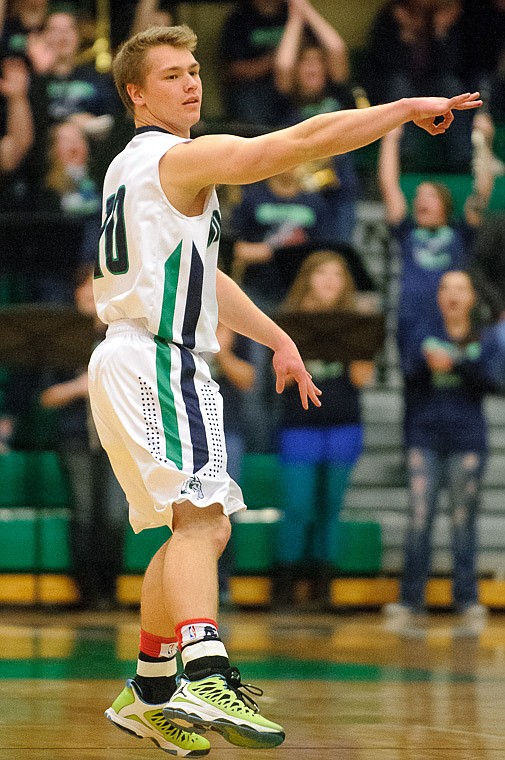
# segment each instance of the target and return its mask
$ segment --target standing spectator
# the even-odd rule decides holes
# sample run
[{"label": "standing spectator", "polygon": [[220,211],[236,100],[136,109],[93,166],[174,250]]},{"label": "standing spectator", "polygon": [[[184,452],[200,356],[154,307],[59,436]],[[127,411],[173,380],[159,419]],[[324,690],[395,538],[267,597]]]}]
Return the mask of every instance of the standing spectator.
[{"label": "standing spectator", "polygon": [[[44,407],[62,409],[59,421],[59,449],[63,464],[69,477],[73,498],[73,505],[70,540],[75,577],[80,593],[81,606],[90,609],[112,609],[116,603],[116,579],[121,571],[124,538],[128,517],[128,510],[124,495],[113,473],[107,456],[99,443],[89,410],[87,372],[82,368],[74,377],[51,386],[42,393],[41,402]],[[98,342],[104,337],[105,327],[96,315],[93,296],[93,273],[87,268],[78,274],[75,296],[76,305],[80,312],[95,318]]]},{"label": "standing spectator", "polygon": [[[275,79],[277,88],[288,101],[286,121],[293,124],[315,115],[355,107],[355,102],[348,84],[349,66],[347,46],[339,34],[312,6],[308,0],[290,0],[288,21],[275,58]],[[322,196],[327,206],[324,230],[320,238],[332,243],[351,243],[356,220],[356,203],[358,192],[358,179],[353,154],[345,154],[331,158],[325,163],[333,169],[334,178],[324,190]]]},{"label": "standing spectator", "polygon": [[[294,585],[303,563],[309,559],[309,570],[314,583],[314,599],[323,605],[329,604],[329,587],[335,565],[339,543],[340,515],[352,471],[361,453],[363,445],[363,430],[361,420],[359,388],[371,379],[373,368],[372,362],[354,361],[348,362],[317,360],[306,361],[307,369],[323,393],[324,403],[319,409],[299,412],[297,408],[297,390],[292,384],[285,392],[280,434],[284,516],[280,527],[277,551],[278,570],[275,582],[274,605],[291,606],[294,601]],[[332,251],[318,251],[305,259],[285,301],[284,310],[288,313],[320,314],[322,319],[331,312],[356,309],[356,295],[355,286],[344,258]],[[318,487],[323,479],[323,488]]]},{"label": "standing spectator", "polygon": [[275,50],[280,41],[287,18],[287,8],[285,0],[241,0],[224,23],[220,47],[221,51],[225,85],[223,92],[228,117],[232,120],[248,123],[275,126],[281,122],[283,115],[282,103],[273,81],[273,70]]},{"label": "standing spectator", "polygon": [[[392,0],[380,11],[371,29],[367,53],[367,88],[374,102],[387,102],[398,98],[415,96],[434,88],[448,94],[468,89],[464,76],[464,29],[463,10],[461,0]],[[469,171],[471,156],[471,116],[458,120],[457,129],[446,135],[440,146],[443,151],[444,168],[450,171]],[[414,133],[406,128],[405,155],[411,165],[426,167],[426,156],[419,152],[419,144]]]},{"label": "standing spectator", "polygon": [[413,613],[423,611],[431,561],[431,533],[440,491],[445,478],[448,487],[452,521],[453,581],[453,600],[456,607],[469,621],[482,619],[487,611],[478,602],[477,573],[477,518],[481,493],[481,486],[487,451],[487,427],[483,409],[483,399],[486,392],[492,389],[483,370],[479,337],[472,328],[471,314],[476,302],[476,294],[469,275],[461,271],[451,271],[442,276],[438,294],[440,320],[420,320],[416,336],[412,336],[405,358],[405,445],[407,453],[409,477],[409,519],[405,542],[404,565],[399,604],[386,605],[385,612],[399,622],[409,622]]},{"label": "standing spectator", "polygon": [[0,0],[0,28],[2,29],[0,43],[0,54],[4,57],[17,56],[22,57],[31,68],[36,71],[38,67],[39,40],[48,11],[48,0],[5,0]]},{"label": "standing spectator", "polygon": [[502,391],[505,389],[505,212],[501,212],[486,215],[476,237],[472,252],[471,275],[480,296],[486,306],[493,325],[490,330],[489,337],[493,341],[495,350],[489,355],[488,371],[493,380]]},{"label": "standing spectator", "polygon": [[46,57],[43,74],[36,78],[34,96],[36,100],[36,108],[45,108],[49,123],[54,124],[71,118],[79,123],[91,135],[101,136],[109,130],[112,124],[112,116],[119,110],[119,104],[110,75],[98,73],[92,65],[78,65],[77,57],[80,47],[80,35],[76,17],[72,13],[58,12],[49,14],[44,27],[43,40]]},{"label": "standing spectator", "polygon": [[[407,201],[400,186],[400,143],[402,132],[398,129],[391,132],[381,140],[379,156],[379,181],[386,208],[387,220],[399,247],[402,264],[398,310],[397,340],[402,364],[413,334],[419,321],[423,321],[438,313],[437,304],[437,290],[442,275],[449,270],[466,268],[474,230],[481,220],[481,212],[488,200],[482,193],[490,194],[491,183],[485,181],[485,177],[476,177],[475,186],[476,194],[468,199],[465,208],[465,220],[460,223],[452,222],[452,198],[449,190],[444,185],[434,182],[422,182],[417,188],[413,204],[413,215],[409,214]],[[487,164],[483,164],[482,169],[486,171]]]},{"label": "standing spectator", "polygon": [[[261,308],[270,314],[278,307],[284,295],[285,289],[274,260],[275,253],[285,247],[300,245],[309,242],[319,242],[320,231],[324,224],[326,209],[319,193],[302,191],[298,174],[293,170],[243,188],[242,202],[234,209],[232,226],[237,239],[234,248],[234,270],[247,294]],[[274,392],[269,349],[257,343],[250,342],[248,358],[256,369],[256,378],[254,386],[244,399],[244,413],[248,434],[248,447],[257,452],[267,452],[272,450],[274,433],[276,429],[279,400]]]},{"label": "standing spectator", "polygon": [[[0,93],[3,99],[2,108],[4,115],[4,124],[0,141],[0,204],[3,195],[6,199],[15,193],[16,187],[21,181],[21,175],[15,171],[23,161],[33,141],[33,122],[31,109],[28,97],[29,78],[25,63],[18,59],[11,58],[3,60],[2,71],[3,76],[0,80]],[[0,413],[0,454],[8,451],[14,431],[16,407],[7,403]],[[7,203],[2,209],[8,209]],[[2,277],[7,273],[2,272]]]}]

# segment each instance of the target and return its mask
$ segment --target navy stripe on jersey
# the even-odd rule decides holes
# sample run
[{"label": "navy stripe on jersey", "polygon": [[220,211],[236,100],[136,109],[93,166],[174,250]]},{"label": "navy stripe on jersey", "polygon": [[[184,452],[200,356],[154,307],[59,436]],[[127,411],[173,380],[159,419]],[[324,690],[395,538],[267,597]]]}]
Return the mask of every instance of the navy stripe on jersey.
[{"label": "navy stripe on jersey", "polygon": [[179,346],[181,358],[181,389],[187,413],[193,452],[193,472],[195,473],[207,464],[209,460],[209,453],[205,428],[194,381],[196,369],[194,358],[191,352],[183,346]]},{"label": "navy stripe on jersey", "polygon": [[202,302],[202,294],[204,271],[203,263],[195,244],[193,243],[192,248],[191,263],[189,280],[187,288],[186,307],[184,317],[182,332],[182,341],[183,345],[191,349],[195,348],[196,340],[196,329],[201,310]]}]

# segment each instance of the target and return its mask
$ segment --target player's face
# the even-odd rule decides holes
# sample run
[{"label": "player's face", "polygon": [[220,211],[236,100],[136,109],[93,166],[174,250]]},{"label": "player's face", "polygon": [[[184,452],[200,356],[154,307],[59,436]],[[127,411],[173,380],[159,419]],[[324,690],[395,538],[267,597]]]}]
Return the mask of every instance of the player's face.
[{"label": "player's face", "polygon": [[315,268],[310,277],[309,288],[310,295],[315,303],[317,303],[321,309],[329,309],[335,306],[342,294],[345,286],[345,282],[344,273],[339,262],[333,262],[329,261],[321,264]]},{"label": "player's face", "polygon": [[423,183],[418,186],[414,200],[414,214],[417,224],[422,227],[435,228],[447,224],[447,214],[444,203],[437,189],[431,183]]},{"label": "player's face", "polygon": [[472,283],[468,275],[462,271],[453,271],[445,274],[442,279],[439,287],[438,298],[439,307],[444,318],[467,317],[475,304],[476,296]]},{"label": "player's face", "polygon": [[147,73],[143,85],[137,88],[138,99],[135,112],[148,122],[163,125],[173,133],[187,137],[190,128],[199,121],[202,96],[202,88],[199,72],[199,64],[190,51],[165,45],[150,49],[147,54]]}]

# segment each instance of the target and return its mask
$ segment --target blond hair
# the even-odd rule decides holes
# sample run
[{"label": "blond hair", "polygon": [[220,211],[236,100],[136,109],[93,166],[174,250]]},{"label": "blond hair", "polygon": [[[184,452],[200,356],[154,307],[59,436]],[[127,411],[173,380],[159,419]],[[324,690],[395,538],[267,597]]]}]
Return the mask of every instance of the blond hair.
[{"label": "blond hair", "polygon": [[122,101],[128,110],[133,114],[135,108],[127,91],[127,84],[143,85],[145,78],[147,53],[149,49],[165,45],[188,50],[192,53],[196,49],[197,35],[186,25],[168,27],[154,26],[135,35],[125,42],[115,57],[112,68],[115,84]]},{"label": "blond hair", "polygon": [[321,250],[311,254],[304,260],[283,304],[284,311],[297,311],[302,310],[303,303],[311,288],[310,280],[313,273],[319,266],[328,263],[337,263],[341,268],[343,274],[344,286],[341,294],[332,308],[337,309],[351,309],[355,308],[356,287],[352,275],[345,259],[342,255],[330,250]]}]

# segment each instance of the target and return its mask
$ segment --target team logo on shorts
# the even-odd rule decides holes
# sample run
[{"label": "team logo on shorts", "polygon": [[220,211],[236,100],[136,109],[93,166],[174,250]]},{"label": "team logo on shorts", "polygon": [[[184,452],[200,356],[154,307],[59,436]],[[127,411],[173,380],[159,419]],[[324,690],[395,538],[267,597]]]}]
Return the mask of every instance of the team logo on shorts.
[{"label": "team logo on shorts", "polygon": [[200,479],[196,476],[191,476],[193,477],[187,479],[183,485],[181,491],[181,495],[185,494],[189,495],[196,494],[197,499],[203,499],[204,495]]}]

